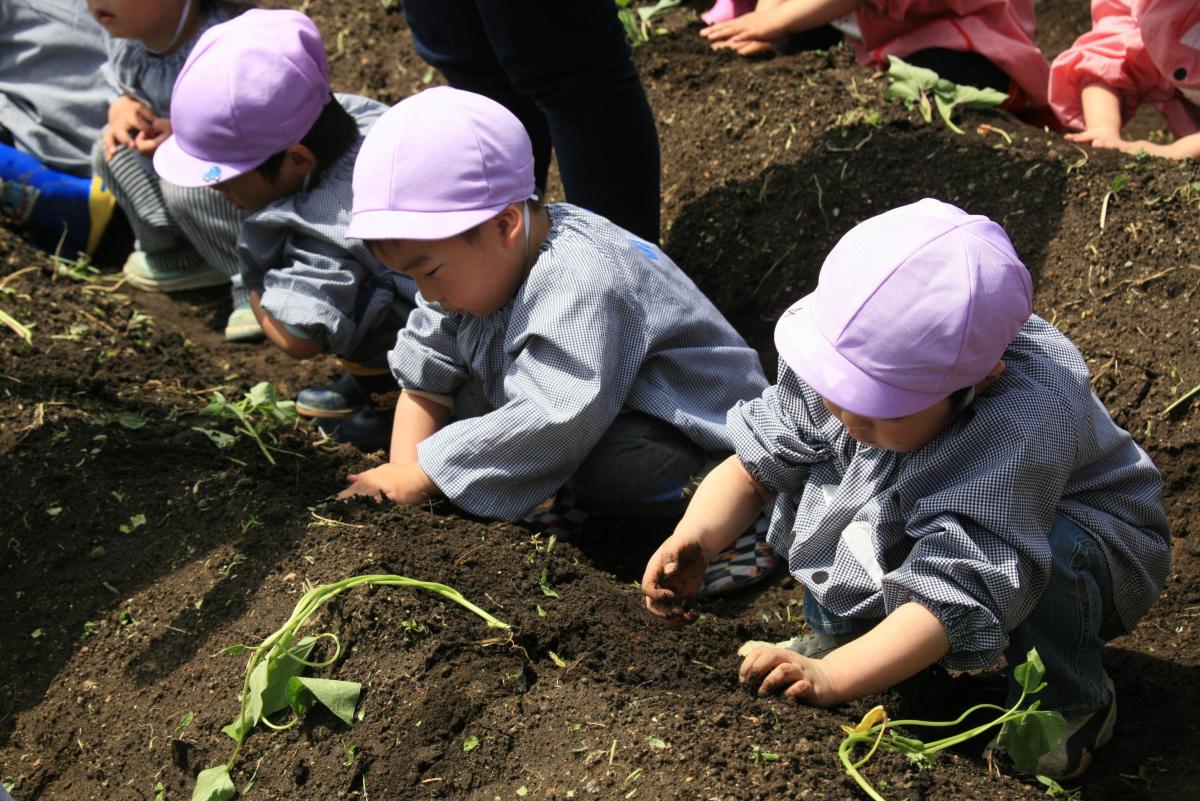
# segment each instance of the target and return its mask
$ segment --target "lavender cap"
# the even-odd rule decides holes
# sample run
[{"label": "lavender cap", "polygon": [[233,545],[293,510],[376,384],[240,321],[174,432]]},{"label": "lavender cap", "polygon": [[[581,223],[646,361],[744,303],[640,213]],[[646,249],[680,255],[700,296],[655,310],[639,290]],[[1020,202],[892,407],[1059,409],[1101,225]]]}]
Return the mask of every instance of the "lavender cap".
[{"label": "lavender cap", "polygon": [[532,147],[527,133],[518,119],[503,106],[484,96],[447,87],[436,87],[407,98],[383,114],[368,133],[358,155],[354,170],[352,218],[346,236],[363,239],[406,239],[433,240],[453,237],[498,214],[509,204],[532,197],[535,188]]},{"label": "lavender cap", "polygon": [[877,419],[903,417],[930,407],[957,390],[980,382],[991,371],[1032,312],[1032,281],[1002,228],[992,221],[931,198],[875,216],[854,227],[836,244],[824,262],[816,290],[790,307],[776,325],[775,342],[781,358],[824,398],[853,413]]},{"label": "lavender cap", "polygon": [[327,62],[319,30],[310,18],[298,12],[289,10],[250,10],[205,32],[196,42],[173,88],[171,121],[174,133],[155,152],[154,165],[161,178],[181,186],[202,186],[227,180],[257,167],[273,155],[303,140],[330,98]]}]

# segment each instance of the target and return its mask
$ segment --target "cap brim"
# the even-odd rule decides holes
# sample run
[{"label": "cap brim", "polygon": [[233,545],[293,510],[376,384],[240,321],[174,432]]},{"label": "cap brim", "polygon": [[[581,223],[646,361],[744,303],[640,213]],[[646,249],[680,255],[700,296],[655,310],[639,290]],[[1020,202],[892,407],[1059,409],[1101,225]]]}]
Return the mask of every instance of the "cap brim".
[{"label": "cap brim", "polygon": [[185,152],[179,145],[177,137],[169,136],[156,150],[153,159],[155,170],[159,176],[170,183],[184,187],[205,187],[234,178],[257,167],[260,162],[237,163],[225,162],[217,162],[207,159],[200,159]]},{"label": "cap brim", "polygon": [[347,237],[367,240],[382,239],[438,240],[453,237],[497,215],[510,204],[505,204],[492,208],[439,212],[380,210],[354,212],[346,232]]},{"label": "cap brim", "polygon": [[775,342],[778,353],[793,371],[819,394],[837,406],[858,415],[876,419],[903,417],[931,407],[947,395],[919,393],[882,382],[868,375],[842,356],[820,331],[812,319],[810,309],[813,293],[798,301],[785,312],[775,329]]}]

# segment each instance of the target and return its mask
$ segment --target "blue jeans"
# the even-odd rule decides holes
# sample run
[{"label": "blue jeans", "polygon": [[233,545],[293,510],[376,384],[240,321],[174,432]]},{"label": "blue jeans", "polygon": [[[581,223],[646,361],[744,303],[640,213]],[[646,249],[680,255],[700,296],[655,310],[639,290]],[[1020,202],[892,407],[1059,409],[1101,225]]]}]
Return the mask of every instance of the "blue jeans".
[{"label": "blue jeans", "polygon": [[404,9],[418,54],[443,74],[451,86],[487,96],[507,107],[524,125],[533,143],[536,186],[544,192],[553,145],[567,201],[600,214],[652,243],[659,239],[660,161],[656,124],[631,58],[631,51],[611,0],[405,0]]},{"label": "blue jeans", "polygon": [[[1102,549],[1091,534],[1066,516],[1057,515],[1049,536],[1052,558],[1049,582],[1038,604],[1028,617],[1010,632],[1005,657],[1010,667],[1022,664],[1030,648],[1036,647],[1046,669],[1046,687],[1032,699],[1041,701],[1041,708],[1059,711],[1069,719],[1097,710],[1108,702],[1100,654],[1105,643],[1126,631],[1115,609],[1111,573]],[[804,603],[805,619],[818,632],[836,635],[862,633],[879,621],[840,617],[821,606],[810,593],[806,593]],[[1011,706],[1020,697],[1020,688],[1010,674],[1007,704]]]}]

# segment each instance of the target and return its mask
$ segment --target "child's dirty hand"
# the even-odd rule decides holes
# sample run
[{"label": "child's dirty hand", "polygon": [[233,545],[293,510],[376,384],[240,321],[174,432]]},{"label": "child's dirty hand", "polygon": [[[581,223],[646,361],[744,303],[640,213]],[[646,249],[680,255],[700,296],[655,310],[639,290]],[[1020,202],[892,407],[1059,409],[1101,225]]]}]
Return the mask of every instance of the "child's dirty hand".
[{"label": "child's dirty hand", "polygon": [[732,49],[740,55],[753,55],[770,51],[772,42],[784,36],[786,32],[774,24],[773,16],[762,12],[753,12],[704,28],[700,32],[701,36],[710,41],[712,49]]},{"label": "child's dirty hand", "polygon": [[120,146],[133,147],[135,137],[149,128],[155,118],[149,108],[131,96],[123,95],[113,102],[108,112],[108,124],[102,135],[102,146],[106,160],[110,160]]},{"label": "child's dirty hand", "polygon": [[683,608],[683,601],[695,593],[700,587],[708,562],[698,542],[672,534],[650,558],[643,576],[642,585],[646,607],[652,614],[676,623],[690,623],[696,619],[696,612]]},{"label": "child's dirty hand", "polygon": [[843,700],[836,690],[827,665],[820,660],[808,658],[786,648],[768,645],[751,650],[744,659],[739,671],[739,680],[741,684],[759,685],[757,693],[761,696],[780,694],[788,698],[794,698],[808,705],[824,708],[834,706]]},{"label": "child's dirty hand", "polygon": [[357,496],[365,496],[380,502],[385,496],[394,502],[403,505],[419,505],[440,494],[437,487],[416,463],[402,464],[387,463],[358,474],[352,474],[348,476],[349,485],[338,494],[337,500],[342,501]]},{"label": "child's dirty hand", "polygon": [[148,158],[153,156],[159,145],[172,134],[172,128],[168,118],[154,117],[146,128],[138,132],[134,139],[133,145],[141,155]]}]

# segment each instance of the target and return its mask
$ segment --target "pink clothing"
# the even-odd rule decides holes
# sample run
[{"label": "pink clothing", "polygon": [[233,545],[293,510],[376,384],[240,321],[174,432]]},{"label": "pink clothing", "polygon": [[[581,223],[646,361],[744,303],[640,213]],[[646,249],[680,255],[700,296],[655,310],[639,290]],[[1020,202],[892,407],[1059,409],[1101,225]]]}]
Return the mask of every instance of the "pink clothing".
[{"label": "pink clothing", "polygon": [[1021,90],[1029,108],[1046,107],[1049,63],[1033,41],[1036,24],[1033,0],[868,0],[854,13],[863,39],[855,44],[858,61],[865,66],[886,67],[889,54],[902,58],[917,51],[934,48],[977,53],[987,58],[1010,77]]},{"label": "pink clothing", "polygon": [[1092,0],[1093,28],[1053,61],[1048,95],[1055,114],[1066,127],[1073,130],[1085,130],[1081,101],[1082,88],[1094,83],[1105,84],[1120,97],[1122,122],[1127,121],[1142,103],[1151,103],[1158,109],[1175,135],[1183,136],[1200,131],[1200,5],[1193,0]]},{"label": "pink clothing", "polygon": [[755,10],[756,0],[716,0],[711,8],[700,16],[702,21],[708,25],[712,25],[732,19]]}]

